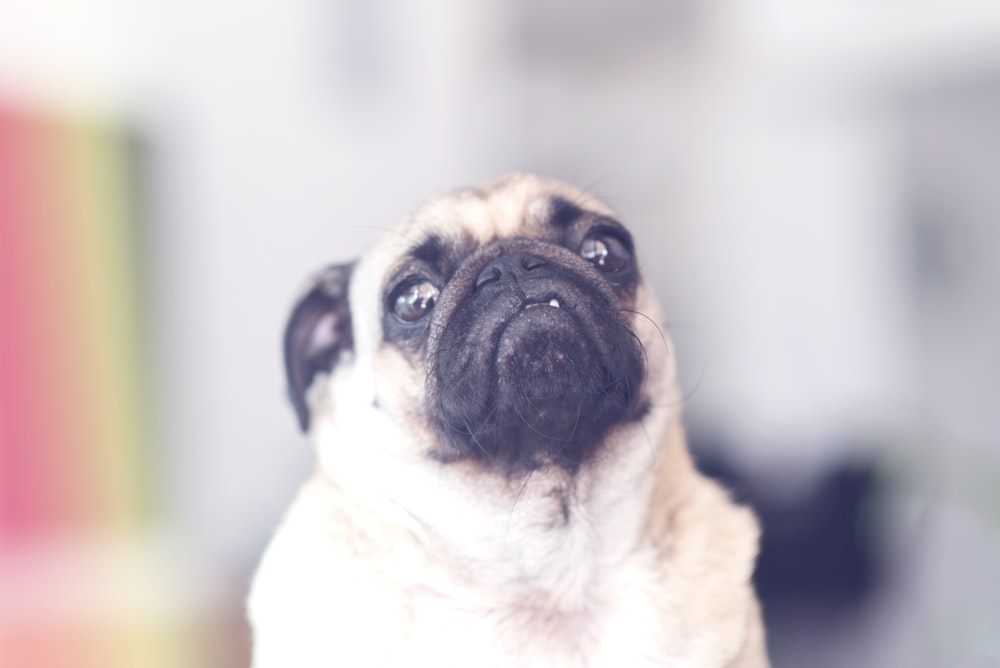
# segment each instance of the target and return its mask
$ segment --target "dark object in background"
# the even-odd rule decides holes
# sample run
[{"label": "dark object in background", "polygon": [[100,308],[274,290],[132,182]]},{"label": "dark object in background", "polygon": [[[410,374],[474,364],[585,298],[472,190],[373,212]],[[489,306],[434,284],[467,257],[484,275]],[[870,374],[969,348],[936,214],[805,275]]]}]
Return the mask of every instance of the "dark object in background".
[{"label": "dark object in background", "polygon": [[692,450],[701,470],[729,488],[737,500],[754,508],[762,524],[761,549],[754,578],[769,628],[772,620],[778,623],[790,613],[849,614],[861,609],[880,582],[880,556],[867,531],[871,519],[867,514],[873,498],[880,493],[872,464],[851,463],[831,468],[802,494],[775,494],[770,481],[766,484],[740,472],[717,453],[722,450],[691,434]]}]

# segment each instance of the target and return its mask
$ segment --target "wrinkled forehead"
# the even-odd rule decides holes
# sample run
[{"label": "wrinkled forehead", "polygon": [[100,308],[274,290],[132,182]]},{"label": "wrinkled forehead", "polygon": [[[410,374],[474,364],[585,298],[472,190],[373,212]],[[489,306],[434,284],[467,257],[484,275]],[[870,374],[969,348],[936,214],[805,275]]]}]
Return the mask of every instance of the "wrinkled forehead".
[{"label": "wrinkled forehead", "polygon": [[396,223],[386,234],[385,243],[378,244],[382,257],[372,259],[377,267],[384,268],[403,252],[428,255],[424,260],[434,262],[432,256],[443,253],[467,254],[491,240],[516,237],[548,238],[573,225],[586,216],[612,216],[610,210],[597,199],[582,191],[561,182],[525,175],[513,175],[484,188],[468,188],[446,192],[432,198],[418,209]]},{"label": "wrinkled forehead", "polygon": [[585,213],[610,214],[607,208],[596,199],[579,190],[562,183],[528,176],[511,176],[484,189],[470,188],[450,192],[433,198],[411,216],[401,222],[404,234],[412,234],[415,242],[420,237],[436,231],[467,234],[481,244],[493,239],[520,236],[542,236],[554,227],[571,224],[579,216]]}]

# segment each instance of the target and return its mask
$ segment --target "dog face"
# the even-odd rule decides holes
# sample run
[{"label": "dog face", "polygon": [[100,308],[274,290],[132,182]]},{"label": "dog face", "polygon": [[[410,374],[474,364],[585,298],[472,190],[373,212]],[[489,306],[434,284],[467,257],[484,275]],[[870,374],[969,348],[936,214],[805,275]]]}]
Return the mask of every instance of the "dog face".
[{"label": "dog face", "polygon": [[370,501],[388,503],[420,528],[454,536],[455,541],[489,543],[499,526],[507,543],[511,533],[569,524],[583,511],[592,516],[619,506],[628,517],[628,498],[644,499],[658,445],[677,405],[669,343],[659,327],[660,310],[643,279],[632,236],[607,208],[585,193],[558,182],[518,174],[483,189],[463,189],[436,197],[389,230],[355,263],[326,269],[296,305],[286,331],[285,352],[290,395],[301,425],[317,444],[321,466],[330,476]]}]

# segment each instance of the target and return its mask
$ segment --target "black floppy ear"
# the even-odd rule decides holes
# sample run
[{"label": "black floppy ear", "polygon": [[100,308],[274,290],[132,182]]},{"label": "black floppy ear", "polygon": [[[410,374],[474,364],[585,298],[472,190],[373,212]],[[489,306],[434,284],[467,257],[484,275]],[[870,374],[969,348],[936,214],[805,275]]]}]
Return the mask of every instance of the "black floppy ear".
[{"label": "black floppy ear", "polygon": [[297,415],[300,428],[304,431],[308,430],[310,419],[309,408],[306,401],[306,393],[317,373],[328,372],[333,368],[343,353],[353,350],[353,342],[348,287],[355,262],[332,266],[323,270],[303,297],[295,305],[285,330],[284,341],[284,354],[289,396]]}]

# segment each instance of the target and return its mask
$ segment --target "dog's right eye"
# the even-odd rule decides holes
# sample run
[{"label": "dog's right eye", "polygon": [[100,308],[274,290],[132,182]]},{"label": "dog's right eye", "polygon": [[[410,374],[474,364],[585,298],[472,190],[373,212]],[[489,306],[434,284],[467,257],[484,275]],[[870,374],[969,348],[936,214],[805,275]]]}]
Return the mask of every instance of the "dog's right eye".
[{"label": "dog's right eye", "polygon": [[433,308],[439,294],[438,288],[430,281],[425,280],[403,284],[398,288],[392,301],[394,314],[400,320],[407,323],[415,322],[426,316]]},{"label": "dog's right eye", "polygon": [[611,274],[620,272],[629,266],[630,253],[625,244],[614,235],[606,232],[598,232],[589,234],[583,241],[579,251],[581,256],[601,272]]}]

